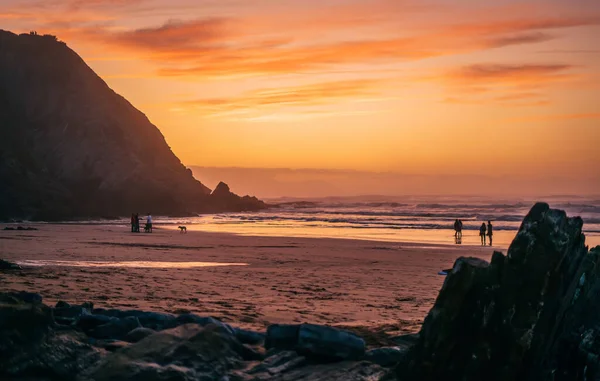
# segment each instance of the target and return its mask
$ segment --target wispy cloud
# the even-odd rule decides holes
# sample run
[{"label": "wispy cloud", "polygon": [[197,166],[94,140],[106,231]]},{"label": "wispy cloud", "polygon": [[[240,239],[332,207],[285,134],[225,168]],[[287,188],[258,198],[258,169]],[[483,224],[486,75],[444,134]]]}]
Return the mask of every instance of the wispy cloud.
[{"label": "wispy cloud", "polygon": [[[290,112],[277,111],[283,109],[288,110],[292,108],[303,108],[302,112],[307,114],[307,107],[343,102],[351,100],[377,97],[379,93],[378,86],[381,82],[377,80],[350,80],[319,83],[293,87],[266,88],[247,92],[239,96],[227,98],[205,98],[176,102],[172,106],[181,111],[186,110],[198,111],[206,116],[219,117],[243,116],[247,118],[255,118],[260,117],[264,119],[265,114],[272,115],[290,114]],[[312,110],[308,112],[321,114],[324,110]]]},{"label": "wispy cloud", "polygon": [[449,91],[454,95],[445,100],[450,103],[482,103],[497,102],[525,106],[536,106],[548,104],[548,100],[544,90],[553,83],[571,80],[576,77],[572,72],[574,66],[566,64],[496,64],[489,63],[469,65],[451,70],[441,75],[429,79],[445,83]]}]

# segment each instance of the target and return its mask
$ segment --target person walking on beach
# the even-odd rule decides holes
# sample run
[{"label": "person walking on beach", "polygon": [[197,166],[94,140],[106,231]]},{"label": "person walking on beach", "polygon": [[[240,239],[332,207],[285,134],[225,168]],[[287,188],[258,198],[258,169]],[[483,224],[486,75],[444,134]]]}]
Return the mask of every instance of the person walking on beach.
[{"label": "person walking on beach", "polygon": [[489,246],[492,246],[493,227],[492,226],[491,221],[488,220],[487,229],[487,234],[489,238]]},{"label": "person walking on beach", "polygon": [[463,224],[462,220],[458,219],[458,238],[462,239],[462,232]]},{"label": "person walking on beach", "polygon": [[486,244],[486,227],[485,223],[482,223],[480,230],[481,243],[484,247]]},{"label": "person walking on beach", "polygon": [[140,222],[139,213],[136,213],[135,216],[135,232],[139,233],[140,231]]},{"label": "person walking on beach", "polygon": [[136,222],[135,218],[135,214],[132,213],[131,218],[131,232],[135,232],[135,227],[136,229],[135,222]]},{"label": "person walking on beach", "polygon": [[454,223],[455,237],[456,238],[458,238],[459,226],[459,221],[457,218]]},{"label": "person walking on beach", "polygon": [[152,217],[149,211],[147,215],[146,226],[146,230],[150,233],[152,233]]}]

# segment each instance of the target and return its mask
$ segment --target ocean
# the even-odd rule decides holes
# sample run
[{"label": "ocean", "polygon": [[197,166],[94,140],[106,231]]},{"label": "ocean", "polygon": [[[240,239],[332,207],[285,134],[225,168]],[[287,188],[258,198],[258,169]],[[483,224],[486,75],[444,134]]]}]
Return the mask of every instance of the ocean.
[{"label": "ocean", "polygon": [[[514,237],[523,218],[535,202],[524,200],[490,200],[474,197],[451,198],[383,197],[367,197],[357,197],[312,199],[308,201],[289,199],[268,200],[274,207],[264,211],[249,213],[229,213],[186,218],[155,218],[156,225],[175,229],[180,225],[186,225],[188,229],[215,232],[224,232],[247,235],[303,237],[323,237],[371,240],[391,242],[407,242],[429,244],[447,244],[480,245],[479,228],[483,222],[491,221],[494,229],[494,246],[506,249]],[[591,247],[600,244],[600,200],[591,198],[563,198],[556,196],[545,199],[552,207],[565,210],[569,216],[579,216],[583,218],[587,244]],[[458,243],[454,237],[453,222],[458,218],[463,221],[463,239]]]}]

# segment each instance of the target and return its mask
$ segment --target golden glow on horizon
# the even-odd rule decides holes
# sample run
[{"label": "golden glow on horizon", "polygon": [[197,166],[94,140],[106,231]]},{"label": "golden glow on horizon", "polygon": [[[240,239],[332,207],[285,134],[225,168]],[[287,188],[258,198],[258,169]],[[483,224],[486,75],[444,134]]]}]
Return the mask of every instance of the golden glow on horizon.
[{"label": "golden glow on horizon", "polygon": [[0,5],[2,28],[19,33],[34,30],[57,35],[78,53],[115,90],[144,112],[161,130],[175,153],[188,165],[254,167],[337,168],[431,174],[466,173],[544,173],[578,177],[596,173],[600,158],[600,115],[598,107],[600,83],[600,2],[592,0],[540,0],[488,2],[437,0],[308,0],[304,1],[162,0],[4,0]]}]

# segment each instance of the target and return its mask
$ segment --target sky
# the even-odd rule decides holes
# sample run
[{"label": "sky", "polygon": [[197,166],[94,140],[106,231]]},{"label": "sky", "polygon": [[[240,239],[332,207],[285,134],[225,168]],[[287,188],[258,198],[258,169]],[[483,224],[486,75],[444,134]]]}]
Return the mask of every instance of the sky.
[{"label": "sky", "polygon": [[529,175],[559,176],[575,182],[599,181],[600,153],[600,1],[594,0],[301,0],[0,0],[0,28],[19,33],[33,30],[56,35],[78,53],[113,89],[124,96],[158,126],[173,150],[184,164],[216,167],[299,168],[343,169],[437,176],[459,174],[508,176],[518,187],[518,178]]}]

